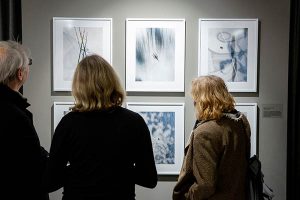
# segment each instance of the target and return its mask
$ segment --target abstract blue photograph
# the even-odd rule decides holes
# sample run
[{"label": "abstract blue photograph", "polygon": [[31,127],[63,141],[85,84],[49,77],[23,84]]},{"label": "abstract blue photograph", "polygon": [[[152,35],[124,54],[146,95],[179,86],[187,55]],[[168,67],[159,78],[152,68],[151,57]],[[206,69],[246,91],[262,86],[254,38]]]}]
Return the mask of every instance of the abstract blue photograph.
[{"label": "abstract blue photograph", "polygon": [[208,73],[214,75],[221,77],[224,81],[229,82],[247,82],[248,79],[247,74],[248,67],[247,63],[248,57],[248,28],[210,28],[208,31]]},{"label": "abstract blue photograph", "polygon": [[167,81],[171,82],[175,80],[175,30],[171,28],[136,28],[136,70],[135,81]]},{"label": "abstract blue photograph", "polygon": [[150,131],[153,148],[155,160],[156,165],[157,164],[174,164],[175,162],[175,112],[140,112],[139,114],[143,117]]}]

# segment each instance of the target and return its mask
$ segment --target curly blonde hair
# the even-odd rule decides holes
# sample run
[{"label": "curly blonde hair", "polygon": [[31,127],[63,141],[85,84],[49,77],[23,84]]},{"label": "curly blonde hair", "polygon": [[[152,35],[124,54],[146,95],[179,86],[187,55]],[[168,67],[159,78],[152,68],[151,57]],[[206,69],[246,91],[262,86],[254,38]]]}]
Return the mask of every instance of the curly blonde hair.
[{"label": "curly blonde hair", "polygon": [[125,92],[120,83],[120,81],[115,71],[111,65],[104,59],[98,55],[90,55],[81,60],[77,66],[74,74],[72,86],[72,94],[75,99],[75,106],[70,109],[76,111],[82,112],[84,111],[101,110],[116,106],[120,106],[125,98]]},{"label": "curly blonde hair", "polygon": [[196,118],[199,120],[209,120],[213,119],[218,120],[222,117],[222,113],[226,112],[230,112],[234,110],[235,102],[233,96],[229,93],[225,83],[222,78],[212,75],[202,76],[197,78],[192,81],[191,94],[193,99],[196,112]]}]

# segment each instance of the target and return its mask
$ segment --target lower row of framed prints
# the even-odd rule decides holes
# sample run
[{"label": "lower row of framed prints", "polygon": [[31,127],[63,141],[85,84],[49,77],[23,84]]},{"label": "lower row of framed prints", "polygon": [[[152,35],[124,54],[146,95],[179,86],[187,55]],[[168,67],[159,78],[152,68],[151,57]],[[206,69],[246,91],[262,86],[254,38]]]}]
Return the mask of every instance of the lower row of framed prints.
[{"label": "lower row of framed prints", "polygon": [[[148,126],[151,137],[155,161],[157,169],[159,175],[175,175],[179,174],[183,160],[184,155],[185,135],[185,130],[184,125],[185,121],[184,116],[184,103],[173,103],[131,102],[126,102],[126,108],[140,114],[143,118]],[[256,144],[257,136],[256,138],[257,126],[257,103],[237,103],[235,108],[245,114],[250,124],[251,130],[251,155],[256,154]],[[53,125],[53,131],[54,131],[62,117],[69,112],[69,108],[73,106],[74,102],[54,102]],[[190,122],[191,126],[194,122]]]}]

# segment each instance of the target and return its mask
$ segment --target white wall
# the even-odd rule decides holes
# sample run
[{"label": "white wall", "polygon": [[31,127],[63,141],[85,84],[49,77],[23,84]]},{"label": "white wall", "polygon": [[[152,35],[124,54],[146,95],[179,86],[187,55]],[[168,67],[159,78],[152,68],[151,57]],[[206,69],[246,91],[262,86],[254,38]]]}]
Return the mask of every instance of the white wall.
[{"label": "white wall", "polygon": [[[185,93],[170,95],[166,94],[150,96],[143,95],[128,96],[127,101],[176,102],[182,102],[186,103],[185,118],[185,138],[188,138],[194,122],[194,116],[192,102],[189,96],[190,81],[197,76],[198,46],[198,18],[258,18],[260,22],[260,32],[258,78],[258,93],[234,93],[237,102],[257,102],[261,112],[263,104],[283,104],[283,116],[279,118],[263,118],[260,111],[258,120],[259,130],[259,153],[262,163],[266,181],[275,191],[275,200],[286,200],[286,156],[287,122],[288,52],[289,30],[289,1],[272,0],[228,0],[224,1],[216,0],[154,0],[150,1],[142,0],[88,0],[84,1],[78,0],[23,0],[23,43],[31,48],[33,60],[30,77],[24,87],[24,94],[32,105],[30,108],[34,115],[34,122],[41,141],[42,145],[49,149],[51,141],[52,107],[54,101],[69,101],[73,99],[68,92],[59,93],[51,91],[52,77],[52,17],[94,17],[113,18],[113,64],[120,76],[122,83],[125,84],[125,18],[186,18],[186,50],[185,73]],[[154,190],[137,187],[137,200],[166,200],[171,199],[171,193],[177,177],[160,177],[160,181]],[[57,192],[50,195],[52,200],[59,199],[60,194]]]}]

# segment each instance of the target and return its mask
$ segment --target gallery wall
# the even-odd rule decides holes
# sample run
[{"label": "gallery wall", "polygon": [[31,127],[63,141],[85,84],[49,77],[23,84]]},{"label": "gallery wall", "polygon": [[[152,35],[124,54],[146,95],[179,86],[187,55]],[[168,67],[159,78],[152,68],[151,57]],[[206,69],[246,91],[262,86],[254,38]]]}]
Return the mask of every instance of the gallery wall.
[{"label": "gallery wall", "polygon": [[[30,78],[24,86],[24,94],[32,105],[30,109],[34,115],[34,123],[42,144],[48,150],[50,146],[53,122],[53,103],[57,101],[73,101],[70,92],[54,92],[52,86],[53,73],[52,68],[52,17],[106,18],[113,18],[112,50],[112,63],[120,77],[121,81],[125,86],[125,18],[176,18],[185,19],[186,23],[185,66],[185,92],[161,93],[129,92],[126,101],[137,102],[176,102],[185,103],[185,143],[189,136],[195,119],[192,102],[189,93],[191,80],[197,76],[198,70],[198,18],[259,18],[258,73],[258,91],[247,93],[232,93],[238,103],[257,103],[258,107],[257,123],[258,127],[258,147],[257,151],[262,162],[265,181],[275,190],[275,200],[286,200],[286,146],[287,122],[288,52],[289,30],[289,0],[284,1],[276,0],[254,0],[250,1],[242,0],[229,0],[225,1],[213,0],[154,0],[150,1],[142,0],[91,0],[83,1],[75,0],[71,1],[65,0],[26,0],[22,2],[23,43],[31,48],[33,63],[30,69]],[[166,200],[171,199],[172,190],[176,182],[177,176],[160,176],[158,186],[152,190],[136,186],[137,200]],[[61,196],[61,191],[51,193],[51,200],[58,200]]]}]

